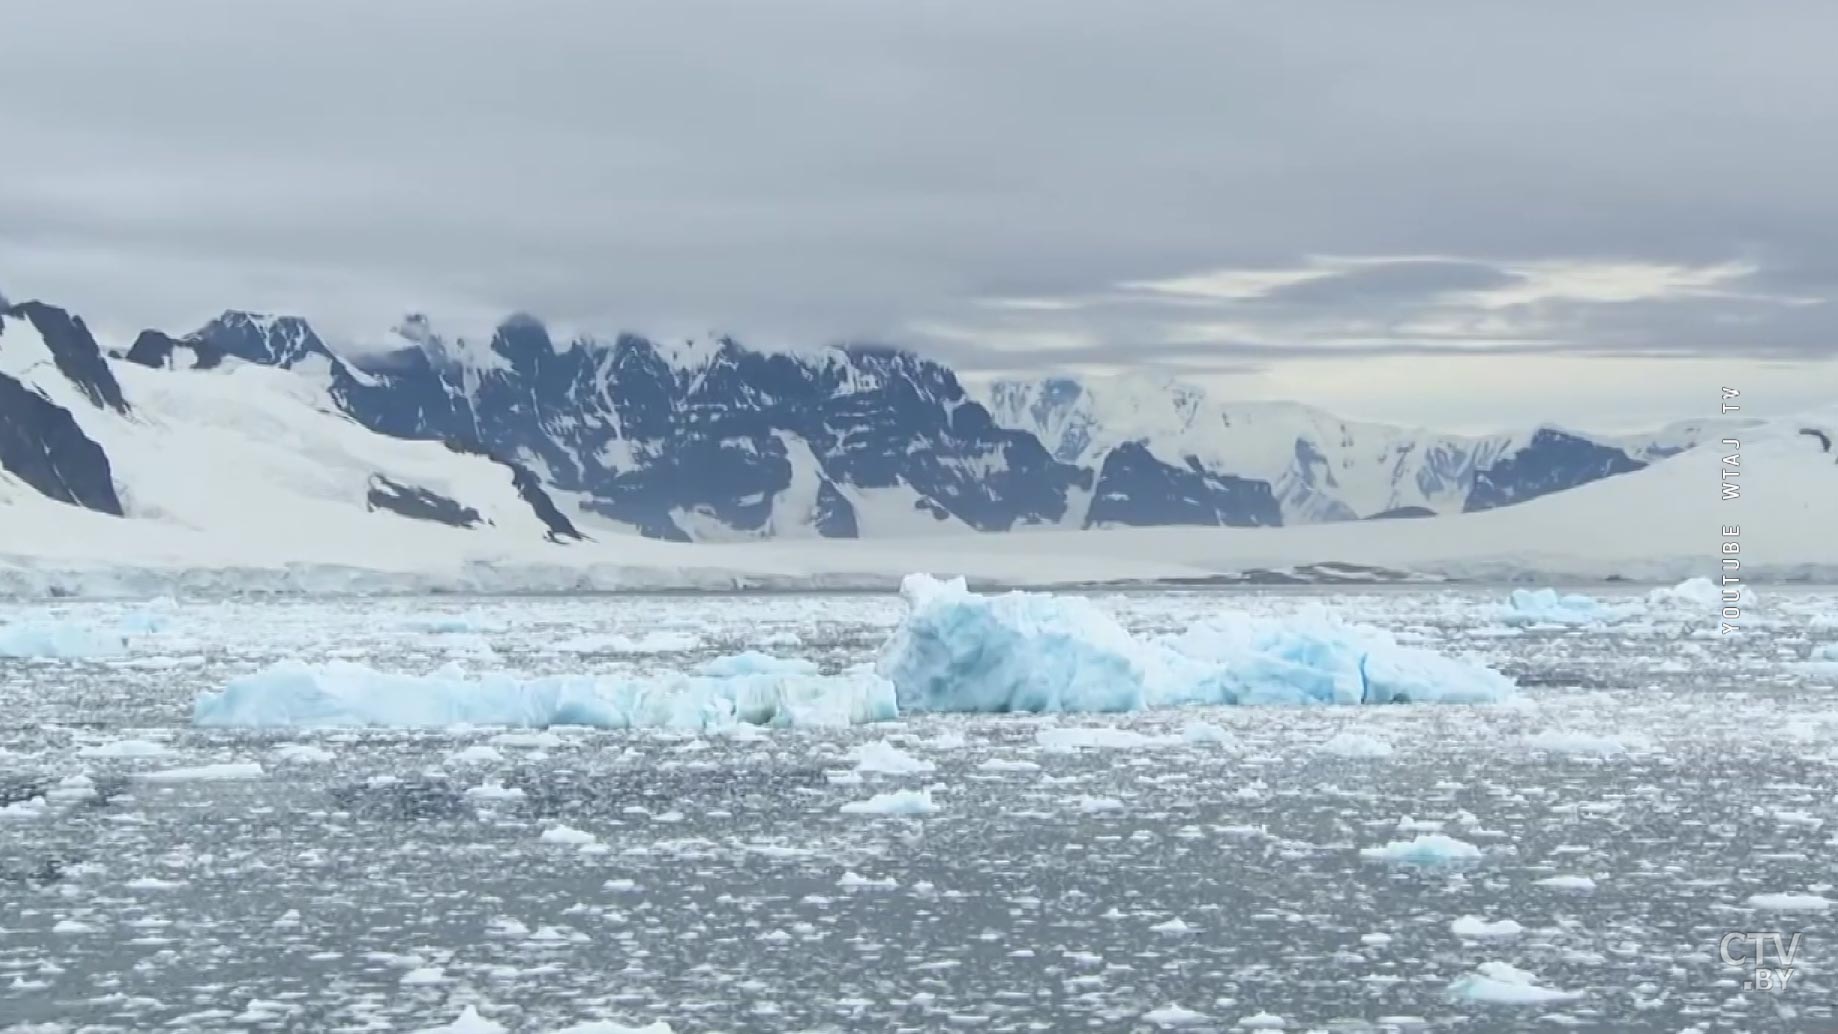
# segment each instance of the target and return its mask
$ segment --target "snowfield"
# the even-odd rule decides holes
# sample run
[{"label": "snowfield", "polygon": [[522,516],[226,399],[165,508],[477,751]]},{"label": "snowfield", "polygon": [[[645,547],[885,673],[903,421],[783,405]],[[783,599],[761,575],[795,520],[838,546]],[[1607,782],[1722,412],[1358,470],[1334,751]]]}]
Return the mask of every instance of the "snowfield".
[{"label": "snowfield", "polygon": [[[1818,1031],[1838,1027],[1838,890],[1830,864],[1838,821],[1838,674],[1809,660],[1838,651],[1838,591],[1775,585],[1745,601],[1741,632],[1723,636],[1702,587],[1603,587],[1586,595],[1615,622],[1512,621],[1510,586],[1147,590],[995,597],[916,578],[904,597],[880,593],[60,601],[0,604],[0,626],[107,633],[91,652],[44,648],[0,663],[0,1028],[5,1034],[333,1030],[766,1034],[899,1030],[1340,1031]],[[1224,703],[1174,676],[1198,662],[1268,685],[1321,687],[1320,703],[1430,674],[1516,683],[1504,699],[1306,707],[1285,693]],[[1719,937],[1751,929],[1804,935],[1785,991],[1745,991],[1751,973],[1718,958]],[[1126,710],[939,709],[954,685],[986,702],[1144,703]]]},{"label": "snowfield", "polygon": [[[1838,579],[1838,537],[1829,533],[1828,514],[1838,511],[1838,465],[1802,427],[1838,434],[1838,410],[1825,410],[1741,430],[1739,499],[1722,497],[1725,449],[1712,442],[1633,473],[1480,513],[1264,528],[1027,529],[1003,534],[936,533],[843,540],[806,538],[690,544],[643,539],[618,526],[575,515],[591,542],[548,543],[502,467],[428,443],[377,438],[333,410],[307,373],[234,364],[208,374],[142,370],[129,364],[115,368],[138,406],[132,418],[87,408],[84,427],[131,471],[159,471],[159,477],[120,486],[131,515],[126,520],[58,504],[0,473],[0,596],[132,596],[249,591],[319,594],[568,591],[680,588],[893,588],[912,570],[969,578],[976,585],[1036,586],[1216,579],[1251,572],[1305,572],[1324,564],[1352,564],[1335,577],[1421,577],[1559,582],[1617,579],[1666,583],[1717,575],[1719,529],[1739,525],[1744,576],[1750,580]],[[373,472],[450,495],[492,523],[464,530],[365,509],[365,493]],[[142,453],[186,456],[182,476]]]}]

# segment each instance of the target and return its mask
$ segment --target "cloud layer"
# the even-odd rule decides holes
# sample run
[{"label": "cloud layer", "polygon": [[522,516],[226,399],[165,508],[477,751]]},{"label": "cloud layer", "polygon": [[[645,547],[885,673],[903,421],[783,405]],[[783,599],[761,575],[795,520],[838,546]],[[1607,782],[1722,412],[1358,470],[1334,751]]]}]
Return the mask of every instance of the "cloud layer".
[{"label": "cloud layer", "polygon": [[[180,1],[168,4],[40,5],[0,60],[0,291],[62,300],[120,325],[186,328],[228,304],[300,312],[356,340],[413,308],[468,322],[523,308],[574,326],[668,334],[721,330],[766,340],[881,339],[931,349],[972,370],[1145,369],[1212,376],[1247,393],[1344,378],[1347,364],[1392,359],[1486,384],[1489,373],[1539,358],[1723,363],[1736,376],[1832,358],[1838,341],[1838,118],[1838,7],[1823,2],[1525,5],[1230,2],[683,2],[488,4]],[[1834,388],[1830,365],[1815,365],[1793,381]]]}]

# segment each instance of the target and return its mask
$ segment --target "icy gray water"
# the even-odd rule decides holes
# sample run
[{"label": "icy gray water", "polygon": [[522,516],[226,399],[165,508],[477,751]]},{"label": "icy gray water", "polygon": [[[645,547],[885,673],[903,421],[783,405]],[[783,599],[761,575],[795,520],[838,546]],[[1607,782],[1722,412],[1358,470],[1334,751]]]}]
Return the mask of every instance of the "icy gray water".
[{"label": "icy gray water", "polygon": [[[1419,1031],[1838,1031],[1838,845],[1838,664],[1805,660],[1838,635],[1838,593],[1806,587],[1767,593],[1732,637],[1705,621],[1655,618],[1606,627],[1506,629],[1484,613],[1501,589],[1372,591],[1118,592],[1097,597],[1135,630],[1171,630],[1222,606],[1280,615],[1327,599],[1345,614],[1516,674],[1525,697],[1514,705],[1204,710],[1101,716],[935,716],[849,729],[769,730],[743,737],[572,729],[232,733],[189,728],[193,696],[279,658],[348,658],[386,670],[656,671],[748,647],[840,665],[868,659],[901,610],[896,598],[862,595],[186,602],[164,610],[120,603],[0,608],[0,620],[152,621],[120,658],[0,662],[0,1031],[406,1031],[445,1027],[467,1007],[519,1034],[601,1019],[686,1032],[903,1031]],[[1727,933],[1801,934],[1785,990],[1747,989],[1755,965],[1724,962]],[[1450,986],[1490,963],[1510,963],[1562,997],[1519,1005],[1452,998]],[[1362,851],[1434,832],[1475,845],[1480,857],[1426,868],[1367,857]],[[921,818],[844,814],[841,805],[887,791],[929,788],[939,811]],[[1117,727],[1155,737],[1133,745],[1063,749],[1036,735],[1061,726]],[[909,775],[857,771],[852,749],[885,740],[932,767]],[[249,763],[202,778],[148,779],[156,771]]]}]

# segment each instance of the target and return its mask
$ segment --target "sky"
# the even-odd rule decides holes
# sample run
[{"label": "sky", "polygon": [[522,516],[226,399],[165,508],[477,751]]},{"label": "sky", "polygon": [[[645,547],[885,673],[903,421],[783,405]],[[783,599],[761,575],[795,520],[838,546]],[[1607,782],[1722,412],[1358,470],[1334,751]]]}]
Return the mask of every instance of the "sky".
[{"label": "sky", "polygon": [[1479,431],[1545,420],[1614,431],[1715,414],[1722,387],[1735,387],[1761,416],[1838,400],[1838,61],[1838,5],[1825,0],[1497,3],[1480,0],[1253,2],[620,1],[106,1],[11,6],[0,30],[0,294],[65,304],[108,335],[192,328],[227,307],[307,315],[336,346],[360,350],[412,310],[454,333],[524,310],[563,328],[669,336],[718,332],[777,346],[852,341],[898,343],[948,361],[968,377],[1130,373],[1199,381],[1221,398],[1300,400],[1352,417]]}]

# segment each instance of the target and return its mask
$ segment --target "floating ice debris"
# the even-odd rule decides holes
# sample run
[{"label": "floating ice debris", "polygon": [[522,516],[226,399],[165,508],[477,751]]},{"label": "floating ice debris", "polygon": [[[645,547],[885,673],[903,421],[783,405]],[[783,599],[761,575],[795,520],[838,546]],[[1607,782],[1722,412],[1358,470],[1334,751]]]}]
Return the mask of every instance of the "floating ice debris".
[{"label": "floating ice debris", "polygon": [[1051,750],[1069,751],[1081,748],[1108,749],[1127,749],[1166,746],[1175,742],[1171,738],[1149,735],[1131,730],[1112,727],[1091,727],[1080,726],[1041,729],[1036,732],[1036,743]]},{"label": "floating ice debris", "polygon": [[1142,1019],[1146,1022],[1160,1026],[1167,1027],[1193,1026],[1208,1022],[1210,1018],[1207,1014],[1185,1008],[1177,1004],[1170,1004],[1144,1013]]},{"label": "floating ice debris", "polygon": [[411,1034],[508,1034],[509,1028],[485,1018],[478,1011],[476,1007],[467,1005],[453,1022],[442,1026],[422,1029]]},{"label": "floating ice debris", "polygon": [[1480,849],[1473,844],[1442,834],[1422,834],[1408,841],[1393,841],[1381,847],[1362,848],[1360,852],[1363,858],[1399,864],[1432,865],[1477,860],[1482,857]]},{"label": "floating ice debris", "polygon": [[1343,731],[1330,738],[1321,745],[1321,750],[1326,753],[1353,758],[1382,758],[1391,756],[1394,752],[1392,745],[1387,741],[1362,733]]},{"label": "floating ice debris", "polygon": [[590,832],[559,824],[546,829],[541,835],[541,840],[546,843],[570,845],[589,845],[597,842],[597,837]]},{"label": "floating ice debris", "polygon": [[1523,926],[1514,920],[1506,919],[1490,922],[1476,916],[1464,915],[1451,922],[1451,933],[1458,937],[1466,939],[1498,939],[1515,937],[1524,932]]},{"label": "floating ice debris", "polygon": [[1538,986],[1532,973],[1495,960],[1480,964],[1474,972],[1459,978],[1449,986],[1450,997],[1476,1002],[1516,1005],[1542,1004],[1580,999],[1584,994]]},{"label": "floating ice debris", "polygon": [[78,750],[78,756],[92,758],[125,758],[162,756],[173,752],[171,747],[162,743],[141,739],[124,739],[105,743],[88,745]]},{"label": "floating ice debris", "polygon": [[259,763],[244,763],[222,763],[152,771],[137,774],[137,778],[153,782],[218,781],[262,778],[266,774]]},{"label": "floating ice debris", "polygon": [[633,655],[684,652],[694,650],[701,646],[703,640],[695,634],[679,631],[652,631],[635,637],[618,634],[586,635],[557,642],[551,648],[558,652],[594,654],[599,653]]},{"label": "floating ice debris", "polygon": [[1639,736],[1617,736],[1565,730],[1549,730],[1528,735],[1523,738],[1524,744],[1531,749],[1558,754],[1600,756],[1604,757],[1629,753],[1648,746],[1647,741]]},{"label": "floating ice debris", "polygon": [[1219,743],[1231,743],[1233,738],[1230,732],[1218,725],[1204,722],[1190,722],[1183,727],[1181,738],[1186,742],[1192,744]]},{"label": "floating ice debris", "polygon": [[929,790],[903,790],[896,792],[877,794],[866,800],[850,802],[842,805],[840,810],[845,814],[890,815],[927,815],[935,813],[942,809],[933,800]]},{"label": "floating ice debris", "polygon": [[313,764],[328,763],[336,760],[337,754],[317,746],[309,744],[281,744],[274,749],[274,754],[277,760],[287,763],[298,764]]},{"label": "floating ice debris", "polygon": [[1833,905],[1832,899],[1820,895],[1807,893],[1768,893],[1750,896],[1746,903],[1753,908],[1778,911],[1825,911]]},{"label": "floating ice debris", "polygon": [[1589,877],[1576,875],[1562,875],[1533,880],[1534,885],[1560,890],[1564,890],[1584,892],[1593,891],[1596,887],[1595,881]]},{"label": "floating ice debris", "polygon": [[1506,624],[1538,624],[1583,625],[1612,622],[1631,615],[1631,608],[1606,605],[1589,596],[1577,594],[1561,594],[1550,588],[1532,589],[1513,589],[1506,602],[1494,608],[1493,617]]},{"label": "floating ice debris", "polygon": [[936,767],[935,763],[913,756],[884,740],[861,744],[851,751],[851,756],[857,760],[856,771],[890,774],[906,774],[932,772]]}]

